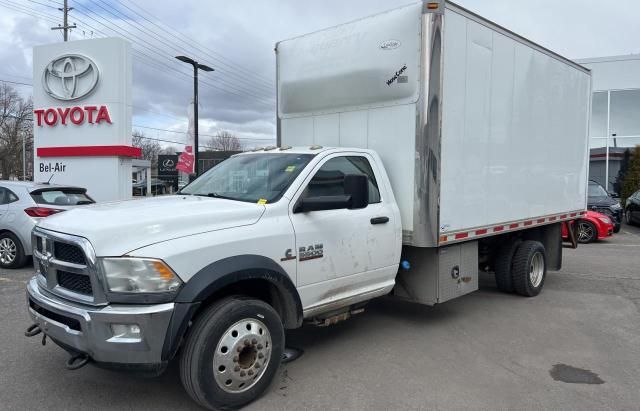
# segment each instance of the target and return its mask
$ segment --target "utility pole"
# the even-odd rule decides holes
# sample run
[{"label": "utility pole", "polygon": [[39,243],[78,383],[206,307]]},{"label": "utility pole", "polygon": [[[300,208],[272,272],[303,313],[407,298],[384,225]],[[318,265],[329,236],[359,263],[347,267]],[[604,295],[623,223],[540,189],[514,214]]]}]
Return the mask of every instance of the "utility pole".
[{"label": "utility pole", "polygon": [[57,9],[63,12],[63,26],[58,25],[57,27],[52,27],[51,30],[63,30],[64,42],[68,41],[68,33],[70,29],[77,28],[76,24],[69,26],[68,23],[68,12],[74,9],[72,7],[68,7],[68,0],[64,0],[63,7]]}]

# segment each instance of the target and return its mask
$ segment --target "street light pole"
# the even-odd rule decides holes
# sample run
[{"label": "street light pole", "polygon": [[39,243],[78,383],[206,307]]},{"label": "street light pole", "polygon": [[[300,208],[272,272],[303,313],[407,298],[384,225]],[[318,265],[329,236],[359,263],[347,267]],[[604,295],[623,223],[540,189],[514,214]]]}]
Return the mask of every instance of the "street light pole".
[{"label": "street light pole", "polygon": [[194,150],[195,172],[197,178],[200,174],[199,157],[199,134],[198,127],[199,129],[198,104],[198,68],[196,64],[193,65],[194,71]]},{"label": "street light pole", "polygon": [[206,65],[200,64],[196,61],[186,56],[176,56],[175,58],[179,60],[192,65],[194,70],[194,153],[195,171],[196,177],[200,175],[199,158],[199,153],[198,114],[198,69],[209,72],[214,71],[214,69]]}]

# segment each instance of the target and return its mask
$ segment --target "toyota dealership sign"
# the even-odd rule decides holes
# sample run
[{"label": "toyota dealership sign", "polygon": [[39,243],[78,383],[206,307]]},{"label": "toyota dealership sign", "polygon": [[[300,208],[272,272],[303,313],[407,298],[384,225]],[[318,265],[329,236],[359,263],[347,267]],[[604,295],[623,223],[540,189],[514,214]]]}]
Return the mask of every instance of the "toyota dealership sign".
[{"label": "toyota dealership sign", "polygon": [[34,181],[49,181],[60,184],[71,184],[86,187],[97,200],[111,200],[131,198],[131,159],[140,156],[140,149],[131,146],[131,70],[131,59],[130,46],[125,40],[115,38],[74,41],[34,47],[34,79],[42,79],[34,82],[34,144],[35,148]]}]

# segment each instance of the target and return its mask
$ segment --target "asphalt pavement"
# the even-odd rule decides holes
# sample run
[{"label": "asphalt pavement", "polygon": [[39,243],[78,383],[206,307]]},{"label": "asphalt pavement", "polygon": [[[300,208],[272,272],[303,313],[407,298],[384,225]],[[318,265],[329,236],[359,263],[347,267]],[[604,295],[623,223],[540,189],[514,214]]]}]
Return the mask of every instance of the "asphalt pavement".
[{"label": "asphalt pavement", "polygon": [[[246,408],[252,410],[317,409],[391,410],[408,409],[462,409],[495,410],[501,409],[638,410],[640,405],[640,228],[623,226],[621,233],[608,240],[581,246],[576,250],[565,249],[564,266],[560,272],[549,273],[543,292],[536,299],[498,293],[489,274],[480,276],[480,291],[435,307],[420,306],[384,298],[371,303],[365,312],[348,321],[326,328],[307,327],[287,333],[287,344],[304,350],[302,357],[281,367],[277,379],[264,397]],[[88,366],[76,371],[67,371],[63,366],[69,355],[50,342],[43,347],[39,338],[26,339],[22,333],[30,323],[26,308],[24,290],[32,269],[0,270],[0,410],[54,409],[59,410],[105,410],[109,409],[154,410],[193,410],[198,409],[183,391],[175,362],[162,377],[147,379]]]}]

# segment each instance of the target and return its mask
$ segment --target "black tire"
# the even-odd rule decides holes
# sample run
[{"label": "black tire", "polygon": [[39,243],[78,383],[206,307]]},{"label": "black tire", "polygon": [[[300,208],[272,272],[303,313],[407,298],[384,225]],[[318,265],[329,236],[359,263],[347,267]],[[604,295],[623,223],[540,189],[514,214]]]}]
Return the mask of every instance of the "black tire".
[{"label": "black tire", "polygon": [[[192,399],[205,408],[213,410],[226,409],[235,409],[256,399],[268,388],[277,372],[281,361],[284,348],[284,331],[281,319],[274,309],[263,301],[239,297],[229,297],[214,303],[198,316],[188,332],[180,360],[180,376],[185,389]],[[228,373],[228,381],[234,378],[232,386],[241,381],[239,376],[241,359],[237,361],[245,350],[244,345],[250,339],[239,336],[237,341],[238,349],[227,347],[223,336],[229,338],[229,329],[237,334],[235,326],[244,322],[257,322],[265,326],[270,343],[256,345],[255,340],[247,345],[247,350],[252,350],[252,361],[247,368],[244,362],[242,370],[253,375],[256,382],[248,381],[250,388],[237,392],[227,392],[217,380],[221,374],[215,373]],[[236,370],[222,366],[215,370],[214,360],[225,357],[227,352],[235,365]],[[270,349],[270,356],[267,363],[260,367],[255,367],[256,362],[260,366],[258,356],[263,353],[262,349]],[[258,368],[264,369],[258,378]],[[213,357],[219,350],[218,357]],[[235,355],[236,350],[241,354]],[[217,348],[222,344],[221,350]],[[261,336],[263,331],[260,327]]]},{"label": "black tire", "polygon": [[[27,258],[24,252],[24,249],[20,240],[11,232],[4,232],[0,234],[0,268],[9,268],[9,269],[22,267],[26,264]],[[5,253],[5,247],[11,247],[11,251],[7,250]],[[10,252],[13,257],[10,258],[6,252]]]},{"label": "black tire", "polygon": [[512,242],[503,244],[499,249],[496,255],[494,265],[495,279],[497,287],[501,292],[510,293],[514,293],[514,288],[512,278],[512,263],[515,252],[521,241],[514,241]]},{"label": "black tire", "polygon": [[[512,276],[514,288],[516,293],[524,296],[531,297],[538,295],[543,287],[546,276],[546,254],[544,246],[540,243],[536,241],[532,241],[528,240],[521,243],[517,249],[513,258],[512,269]],[[534,271],[534,262],[536,268],[542,269],[541,278],[532,279],[530,272]]]},{"label": "black tire", "polygon": [[576,224],[578,224],[577,231],[577,241],[583,244],[590,243],[596,240],[598,236],[597,233],[597,229],[594,224],[586,220],[578,220]]},{"label": "black tire", "polygon": [[628,225],[635,225],[635,224],[631,216],[631,211],[628,209],[626,209],[624,213],[624,214],[625,223]]}]

